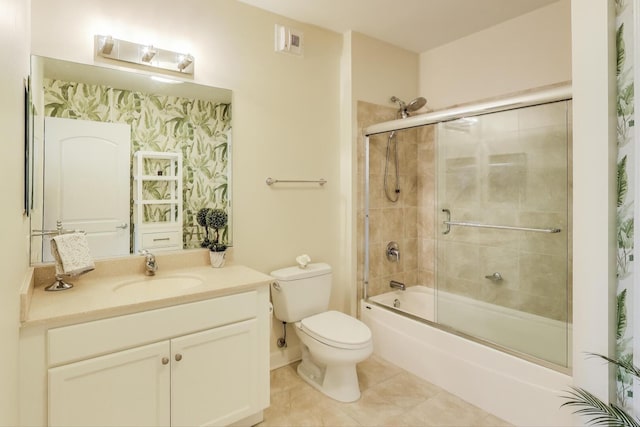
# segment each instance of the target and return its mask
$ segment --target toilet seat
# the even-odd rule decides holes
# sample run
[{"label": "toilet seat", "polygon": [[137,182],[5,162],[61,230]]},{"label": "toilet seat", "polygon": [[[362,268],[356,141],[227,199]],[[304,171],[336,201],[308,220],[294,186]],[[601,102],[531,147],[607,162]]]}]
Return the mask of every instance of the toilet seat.
[{"label": "toilet seat", "polygon": [[328,311],[311,316],[300,321],[300,329],[313,338],[327,345],[338,348],[345,349],[360,349],[366,347],[371,342],[371,331],[364,323],[357,319],[338,311]]}]

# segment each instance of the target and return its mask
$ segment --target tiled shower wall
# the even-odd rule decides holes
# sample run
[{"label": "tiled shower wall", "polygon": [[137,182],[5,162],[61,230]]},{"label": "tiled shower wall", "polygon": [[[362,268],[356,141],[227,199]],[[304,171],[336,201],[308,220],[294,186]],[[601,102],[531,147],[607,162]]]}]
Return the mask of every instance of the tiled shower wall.
[{"label": "tiled shower wall", "polygon": [[[398,132],[401,194],[397,203],[386,200],[383,187],[386,147],[389,133],[370,137],[369,250],[369,297],[390,291],[389,280],[397,280],[409,286],[420,285],[431,287],[435,286],[436,233],[442,228],[435,223],[445,218],[436,215],[436,179],[435,142],[436,124]],[[571,287],[566,285],[567,279],[571,284],[571,247],[563,249],[556,242],[537,235],[524,243],[518,234],[499,237],[487,245],[487,239],[492,232],[459,228],[442,242],[444,249],[463,248],[448,254],[448,262],[442,263],[440,272],[442,289],[483,301],[559,320],[570,318]],[[363,129],[372,124],[396,119],[396,108],[358,102],[358,175],[359,179],[358,206],[358,290],[360,298],[363,289],[365,244],[364,240],[365,176]],[[555,208],[548,212],[539,204],[524,210],[518,218],[511,218],[512,209],[502,204],[502,211],[507,213],[505,218],[487,218],[488,222],[523,224],[551,223],[564,229],[562,235],[552,235],[552,239],[563,238],[571,242],[571,212],[561,220],[557,218],[561,215]],[[564,176],[565,184],[552,187],[543,180],[526,181],[533,185],[546,203],[550,188],[568,188],[568,196],[558,203],[571,207],[571,123],[569,123],[569,147],[565,154],[569,169],[555,174]],[[557,130],[551,136],[551,140],[537,138],[543,145],[537,149],[544,167],[535,171],[542,177],[550,174],[549,151],[558,135]],[[500,188],[494,197],[508,196],[513,190],[509,177],[496,176],[492,184]],[[395,241],[399,244],[401,256],[399,263],[386,260],[385,251],[388,241]],[[492,268],[503,273],[507,279],[497,286],[484,279],[484,275],[493,272]],[[499,265],[478,265],[471,271],[469,266],[475,258],[478,262],[493,253]],[[514,243],[528,253],[526,261],[514,254]],[[455,208],[460,220],[478,220]],[[497,156],[494,161],[504,160],[512,163],[517,170],[518,161]],[[456,243],[450,238],[461,233],[462,240]],[[473,257],[465,255],[465,250],[478,255]],[[448,162],[455,167],[456,156]],[[510,242],[505,245],[499,242],[506,238]],[[528,189],[528,198],[532,201],[532,191]],[[484,242],[478,240],[479,235],[484,237]],[[390,177],[394,175],[390,164]]]},{"label": "tiled shower wall", "polygon": [[[570,103],[558,102],[549,104],[485,115],[480,117],[439,124],[438,185],[439,207],[449,209],[453,221],[535,228],[560,228],[560,233],[547,233],[452,226],[450,233],[439,236],[438,259],[438,290],[565,322],[568,318],[568,279],[570,256],[568,241],[570,226],[568,211],[570,200],[569,174],[570,136],[567,127],[567,119],[570,115]],[[497,281],[486,277],[498,272],[502,278]]]},{"label": "tiled shower wall", "polygon": [[[398,201],[393,203],[386,198],[384,190],[384,176],[386,152],[389,133],[370,137],[369,240],[369,297],[390,291],[389,282],[395,280],[410,286],[417,285],[433,286],[435,250],[434,234],[435,174],[433,125],[396,132],[398,147],[400,191]],[[358,289],[360,298],[363,287],[365,246],[364,238],[365,180],[365,143],[362,131],[369,125],[395,119],[397,109],[363,102],[358,102],[358,176],[359,180],[358,203]],[[398,242],[401,257],[397,263],[386,259],[386,246],[391,241]],[[395,180],[393,161],[389,165],[388,186],[392,193]]]}]

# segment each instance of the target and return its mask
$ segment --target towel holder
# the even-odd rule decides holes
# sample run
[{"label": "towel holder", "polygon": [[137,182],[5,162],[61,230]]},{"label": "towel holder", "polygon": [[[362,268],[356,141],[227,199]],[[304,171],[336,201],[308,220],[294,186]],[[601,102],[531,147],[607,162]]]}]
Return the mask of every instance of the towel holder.
[{"label": "towel holder", "polygon": [[63,229],[62,225],[62,221],[58,220],[56,222],[56,230],[34,230],[31,234],[32,237],[47,236],[52,236],[65,234],[80,233],[85,233],[85,230],[73,230]]},{"label": "towel holder", "polygon": [[45,291],[59,291],[71,289],[74,285],[63,280],[62,275],[56,274],[55,277],[55,281],[50,285],[45,288]]},{"label": "towel holder", "polygon": [[[56,230],[32,230],[35,232],[31,233],[31,237],[46,236],[57,236],[65,234],[80,233],[86,234],[84,230],[69,230],[63,228],[61,220],[56,220]],[[55,273],[55,281],[49,286],[45,287],[45,291],[58,291],[67,290],[73,287],[73,284],[66,282],[63,278],[63,276],[70,276],[68,275]]]},{"label": "towel holder", "polygon": [[321,178],[317,180],[282,180],[274,179],[270,177],[268,177],[265,182],[269,186],[279,183],[317,183],[321,186],[324,186],[327,182],[328,181],[323,178]]}]

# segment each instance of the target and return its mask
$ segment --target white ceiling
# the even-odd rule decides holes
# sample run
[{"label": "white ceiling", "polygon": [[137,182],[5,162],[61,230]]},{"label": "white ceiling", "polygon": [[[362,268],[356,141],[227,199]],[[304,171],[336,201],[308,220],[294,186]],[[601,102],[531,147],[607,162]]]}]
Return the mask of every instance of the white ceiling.
[{"label": "white ceiling", "polygon": [[423,52],[552,3],[559,0],[239,0],[242,2],[293,19],[342,33],[351,30],[373,37],[418,53]]}]

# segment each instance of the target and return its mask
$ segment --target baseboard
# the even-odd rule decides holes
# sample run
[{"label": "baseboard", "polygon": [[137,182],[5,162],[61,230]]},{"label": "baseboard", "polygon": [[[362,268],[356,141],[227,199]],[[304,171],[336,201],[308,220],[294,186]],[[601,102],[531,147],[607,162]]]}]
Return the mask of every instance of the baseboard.
[{"label": "baseboard", "polygon": [[230,427],[249,427],[254,426],[260,423],[264,420],[263,411],[261,411],[257,413],[236,422],[230,425]]},{"label": "baseboard", "polygon": [[282,349],[277,349],[276,351],[272,351],[270,355],[270,369],[273,370],[290,364],[301,359],[301,350],[299,345],[292,345]]}]

